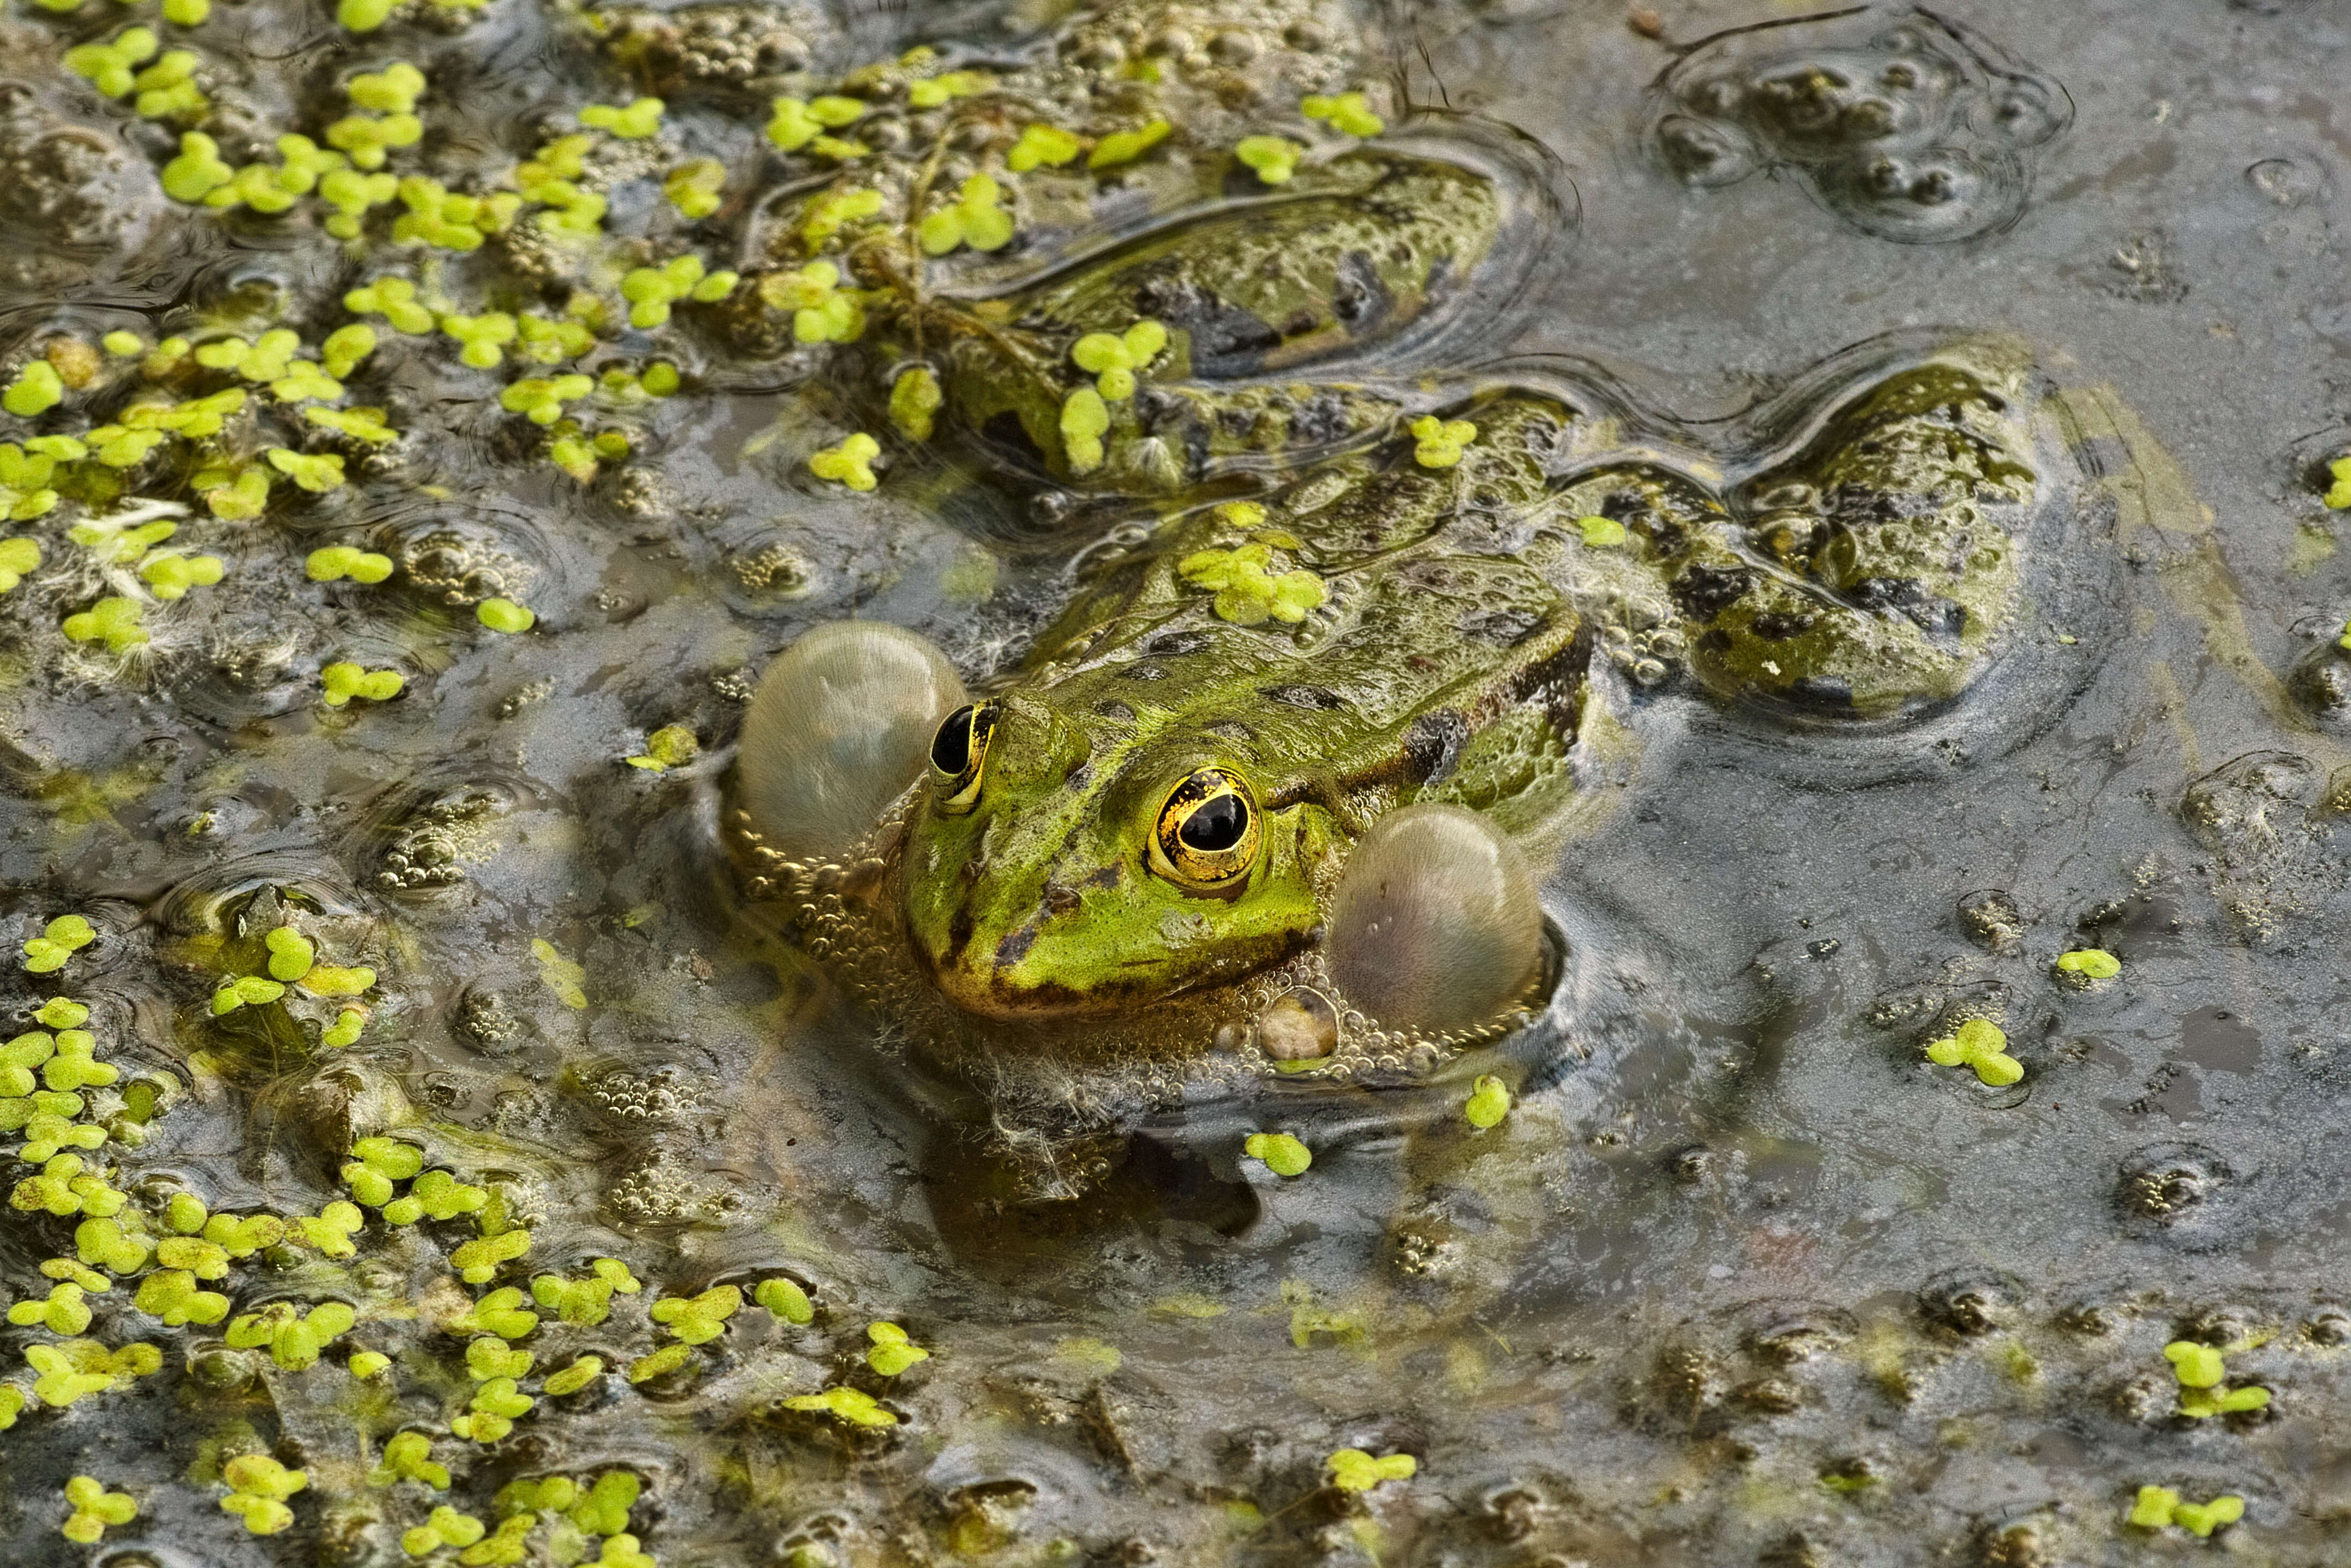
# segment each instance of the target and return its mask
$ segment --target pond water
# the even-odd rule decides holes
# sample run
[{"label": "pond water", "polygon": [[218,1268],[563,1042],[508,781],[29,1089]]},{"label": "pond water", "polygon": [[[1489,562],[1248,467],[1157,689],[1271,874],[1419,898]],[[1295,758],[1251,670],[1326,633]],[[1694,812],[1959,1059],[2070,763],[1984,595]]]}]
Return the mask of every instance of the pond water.
[{"label": "pond water", "polygon": [[[2351,24],[2321,0],[1910,7],[1459,0],[576,6],[543,0],[14,1],[0,17],[0,714],[1,1155],[0,1554],[17,1563],[1379,1564],[2320,1563],[2351,1561],[2340,947],[2351,884],[2351,606],[2328,490],[2351,502],[2336,106]],[[1406,801],[1470,807],[1531,868],[1542,915],[1480,1021],[1365,1016],[1420,953],[1348,958],[1330,867],[1301,871],[1291,925],[1246,946],[1247,895],[1056,945],[1096,894],[1056,877],[1119,816],[1081,786],[1141,713],[1249,750],[1232,796],[1346,847]],[[809,630],[855,620],[918,632],[992,717],[960,778],[736,762],[762,672]],[[944,674],[826,720],[924,747],[951,702]],[[741,755],[812,754],[809,710],[783,705]],[[948,971],[988,920],[1004,921],[987,1001]]]}]

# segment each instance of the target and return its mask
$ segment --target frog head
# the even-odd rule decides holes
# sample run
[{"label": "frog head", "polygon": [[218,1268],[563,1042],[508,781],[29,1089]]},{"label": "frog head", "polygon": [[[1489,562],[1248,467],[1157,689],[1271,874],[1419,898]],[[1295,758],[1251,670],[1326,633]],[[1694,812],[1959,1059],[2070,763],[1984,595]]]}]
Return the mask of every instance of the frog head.
[{"label": "frog head", "polygon": [[1102,1013],[1236,982],[1304,948],[1322,918],[1311,873],[1336,848],[1322,808],[1273,794],[1250,743],[1221,733],[1151,728],[1134,716],[1063,711],[1038,695],[1012,695],[957,708],[939,727],[930,750],[928,782],[909,825],[902,862],[904,908],[912,948],[942,996],[967,1013],[1008,1021]]}]

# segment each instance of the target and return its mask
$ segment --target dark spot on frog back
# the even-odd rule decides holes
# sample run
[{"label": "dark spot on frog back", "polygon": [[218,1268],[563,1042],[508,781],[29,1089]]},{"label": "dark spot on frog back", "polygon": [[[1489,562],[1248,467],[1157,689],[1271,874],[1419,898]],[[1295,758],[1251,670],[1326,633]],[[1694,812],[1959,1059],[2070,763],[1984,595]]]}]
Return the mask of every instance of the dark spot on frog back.
[{"label": "dark spot on frog back", "polygon": [[1442,709],[1418,715],[1408,729],[1404,739],[1407,782],[1414,785],[1439,782],[1451,774],[1461,750],[1470,737],[1472,728],[1464,715],[1450,709]]},{"label": "dark spot on frog back", "polygon": [[1459,633],[1466,638],[1506,648],[1519,646],[1549,625],[1549,616],[1542,612],[1516,607],[1476,611],[1464,615],[1458,623]]},{"label": "dark spot on frog back", "polygon": [[1710,622],[1754,588],[1754,574],[1747,569],[1718,567],[1695,562],[1685,569],[1672,582],[1670,591],[1675,601],[1694,619]]},{"label": "dark spot on frog back", "polygon": [[1359,335],[1384,321],[1394,311],[1394,295],[1382,281],[1369,255],[1359,250],[1347,253],[1340,261],[1332,299],[1332,311],[1352,334]]},{"label": "dark spot on frog back", "polygon": [[1350,706],[1348,698],[1326,688],[1305,684],[1290,683],[1259,688],[1259,695],[1275,703],[1309,711],[1332,711]]},{"label": "dark spot on frog back", "polygon": [[1186,333],[1191,373],[1205,379],[1222,379],[1256,372],[1266,355],[1281,345],[1280,331],[1253,314],[1230,304],[1210,289],[1173,267],[1143,279],[1133,295],[1138,312]]}]

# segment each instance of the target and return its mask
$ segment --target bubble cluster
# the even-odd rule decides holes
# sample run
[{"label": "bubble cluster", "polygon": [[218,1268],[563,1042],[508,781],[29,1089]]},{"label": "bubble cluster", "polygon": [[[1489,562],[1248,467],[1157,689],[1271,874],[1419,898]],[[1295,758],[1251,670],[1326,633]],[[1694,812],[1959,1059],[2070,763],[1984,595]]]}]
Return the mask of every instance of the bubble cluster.
[{"label": "bubble cluster", "polygon": [[[1960,25],[1920,9],[1887,28],[1849,12],[1724,34],[1698,47],[1661,78],[1656,91],[1663,103],[1649,131],[1651,146],[1667,169],[1688,185],[1712,189],[1782,169],[1795,172],[1823,206],[1862,233],[1907,245],[1960,240],[2005,227],[2020,217],[2031,189],[2033,156],[2069,125],[2074,110],[2064,88]],[[1857,41],[1845,41],[1861,26],[1879,27]]]}]

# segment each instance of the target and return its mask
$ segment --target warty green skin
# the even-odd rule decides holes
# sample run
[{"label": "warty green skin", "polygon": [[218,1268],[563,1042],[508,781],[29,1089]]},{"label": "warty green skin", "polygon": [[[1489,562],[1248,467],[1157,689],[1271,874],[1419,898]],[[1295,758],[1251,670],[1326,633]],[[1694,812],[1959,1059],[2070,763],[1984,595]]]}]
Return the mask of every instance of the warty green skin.
[{"label": "warty green skin", "polygon": [[[1325,464],[1266,498],[1263,520],[1238,527],[1217,506],[1178,514],[1131,555],[1101,570],[996,692],[1000,705],[973,810],[954,814],[928,791],[915,802],[896,857],[907,940],[932,985],[963,1014],[1001,1021],[1101,1014],[1212,991],[1284,961],[1313,943],[1347,849],[1382,811],[1423,799],[1471,805],[1514,836],[1538,830],[1573,790],[1569,766],[1594,626],[1613,612],[1625,568],[1656,583],[1688,644],[1687,674],[1719,698],[1844,722],[1881,718],[1956,697],[1994,658],[2017,614],[2019,538],[2036,489],[2023,372],[1953,356],[1898,370],[1851,393],[1807,442],[1727,494],[1655,465],[1581,465],[1592,423],[1557,399],[1511,391],[1458,408],[1479,430],[1457,468],[1418,467],[1408,436]],[[1163,801],[1192,769],[1228,767],[1249,781],[1266,825],[1262,859],[1237,889],[1190,892],[1154,871],[1147,851]],[[1268,570],[1314,572],[1329,599],[1299,623],[1232,624],[1180,568],[1188,556],[1256,541],[1276,545]],[[1584,547],[1576,520],[1605,510],[1623,522],[1625,542],[1610,552]]]},{"label": "warty green skin", "polygon": [[[1565,410],[1531,399],[1502,407],[1487,450],[1453,471],[1416,467],[1407,447],[1343,460],[1267,502],[1264,520],[1242,528],[1213,506],[1181,516],[1088,586],[1004,685],[974,808],[956,814],[927,791],[909,820],[900,860],[907,937],[938,991],[965,1012],[999,1019],[1105,1012],[1226,986],[1290,956],[1313,942],[1332,878],[1356,836],[1384,810],[1420,799],[1441,799],[1499,741],[1528,763],[1487,805],[1534,816],[1539,796],[1562,796],[1588,651],[1581,617],[1539,569],[1466,542],[1457,515],[1470,486],[1528,509],[1548,505],[1540,458],[1565,426]],[[1232,889],[1191,892],[1153,869],[1148,848],[1165,800],[1196,768],[1228,768],[1248,781],[1264,824],[1259,861]],[[1300,623],[1234,624],[1179,568],[1192,554],[1254,540],[1278,542],[1270,570],[1313,571],[1329,598]],[[1543,731],[1534,745],[1519,732],[1531,716]]]}]

